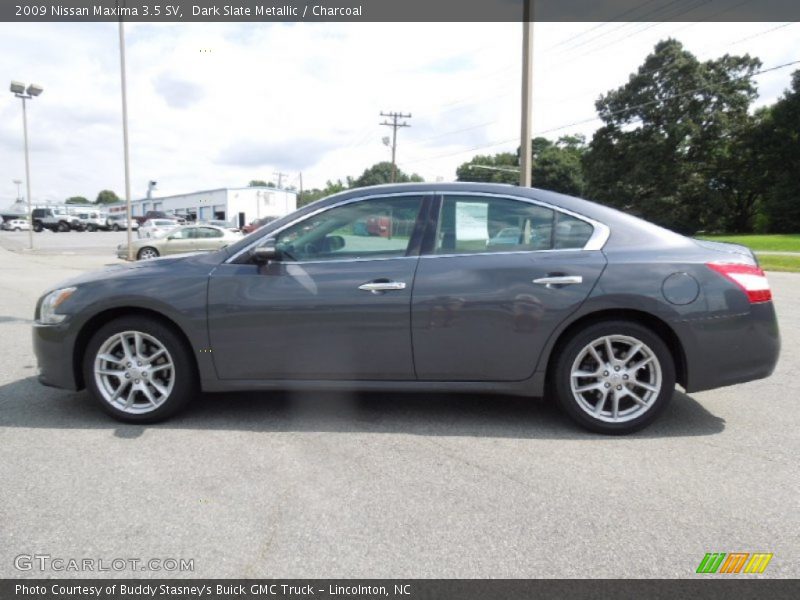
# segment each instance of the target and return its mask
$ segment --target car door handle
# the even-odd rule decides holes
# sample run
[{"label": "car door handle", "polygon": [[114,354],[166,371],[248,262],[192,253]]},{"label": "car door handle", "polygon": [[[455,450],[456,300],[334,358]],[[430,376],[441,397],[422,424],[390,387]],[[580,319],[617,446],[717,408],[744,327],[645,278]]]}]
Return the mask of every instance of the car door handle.
[{"label": "car door handle", "polygon": [[534,278],[533,283],[549,287],[554,286],[562,286],[566,285],[579,284],[583,282],[582,276],[577,275],[553,275],[535,279]]},{"label": "car door handle", "polygon": [[374,293],[378,293],[386,291],[401,290],[406,288],[405,282],[390,281],[384,280],[378,280],[360,285],[358,289],[365,291],[369,291]]}]

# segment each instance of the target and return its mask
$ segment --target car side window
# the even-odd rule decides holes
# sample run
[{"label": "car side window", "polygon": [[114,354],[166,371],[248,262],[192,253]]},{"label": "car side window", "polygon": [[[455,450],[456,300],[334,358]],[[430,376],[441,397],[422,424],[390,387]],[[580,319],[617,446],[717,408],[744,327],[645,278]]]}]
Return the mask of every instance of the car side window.
[{"label": "car side window", "polygon": [[312,261],[363,258],[387,258],[405,256],[407,251],[422,203],[422,196],[400,196],[368,199],[336,207],[310,217],[282,231],[275,238],[276,248],[290,260],[301,261]]},{"label": "car side window", "polygon": [[223,232],[219,230],[213,228],[205,227],[196,228],[197,233],[195,237],[205,239],[212,238],[216,238],[223,237]]},{"label": "car side window", "polygon": [[557,249],[571,249],[583,247],[593,232],[592,226],[584,221],[552,209],[527,202],[505,198],[478,196],[462,196],[452,195],[444,198],[440,212],[436,241],[435,254],[450,254],[534,251]]},{"label": "car side window", "polygon": [[170,239],[189,239],[193,237],[193,231],[190,227],[189,229],[182,229],[170,234]]}]

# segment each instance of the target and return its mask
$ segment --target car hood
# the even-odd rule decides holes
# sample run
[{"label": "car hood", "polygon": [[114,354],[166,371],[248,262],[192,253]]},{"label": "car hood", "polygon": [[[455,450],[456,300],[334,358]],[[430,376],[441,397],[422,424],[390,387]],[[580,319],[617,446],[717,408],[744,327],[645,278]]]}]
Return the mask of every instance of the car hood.
[{"label": "car hood", "polygon": [[47,290],[45,294],[55,289],[91,284],[95,282],[106,281],[113,279],[134,277],[162,276],[167,272],[178,274],[193,273],[200,275],[207,274],[222,261],[226,259],[228,254],[227,249],[223,249],[215,252],[208,252],[179,254],[131,263],[111,264],[101,269],[85,273],[76,277],[65,280]]}]

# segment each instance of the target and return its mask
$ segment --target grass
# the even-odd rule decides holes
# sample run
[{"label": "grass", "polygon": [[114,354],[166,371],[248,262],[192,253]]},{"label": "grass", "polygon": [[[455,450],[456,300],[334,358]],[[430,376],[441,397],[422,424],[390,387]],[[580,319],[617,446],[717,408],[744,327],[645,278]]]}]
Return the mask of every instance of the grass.
[{"label": "grass", "polygon": [[800,234],[751,234],[749,235],[718,235],[698,236],[699,238],[713,241],[737,243],[748,247],[756,251],[775,251],[800,252]]},{"label": "grass", "polygon": [[761,268],[767,271],[777,271],[800,272],[800,256],[772,255],[758,255],[758,258]]}]

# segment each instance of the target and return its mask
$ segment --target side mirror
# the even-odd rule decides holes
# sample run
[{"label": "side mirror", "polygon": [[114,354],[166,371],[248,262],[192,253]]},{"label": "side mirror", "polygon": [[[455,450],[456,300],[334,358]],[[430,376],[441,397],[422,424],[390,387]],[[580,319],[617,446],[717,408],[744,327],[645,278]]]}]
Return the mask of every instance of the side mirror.
[{"label": "side mirror", "polygon": [[262,245],[255,248],[251,251],[251,258],[258,264],[265,264],[273,260],[278,260],[280,257],[280,253],[275,244],[275,240],[273,239],[268,240]]},{"label": "side mirror", "polygon": [[345,245],[345,240],[342,236],[336,235],[331,235],[333,236],[328,236],[324,239],[325,251],[330,252],[336,251],[342,249]]}]

